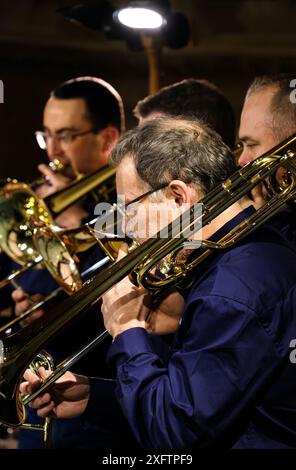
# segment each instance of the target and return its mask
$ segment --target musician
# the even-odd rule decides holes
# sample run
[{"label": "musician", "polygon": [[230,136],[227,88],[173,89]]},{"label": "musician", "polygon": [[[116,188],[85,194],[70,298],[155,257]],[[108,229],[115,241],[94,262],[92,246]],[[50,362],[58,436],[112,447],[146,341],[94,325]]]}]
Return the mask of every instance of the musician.
[{"label": "musician", "polygon": [[[50,96],[45,105],[43,119],[43,130],[35,133],[37,141],[41,148],[46,149],[47,155],[50,161],[57,159],[63,164],[65,168],[62,174],[52,171],[49,166],[41,163],[38,167],[39,171],[44,175],[47,183],[36,189],[37,194],[43,198],[68,185],[73,177],[80,174],[90,174],[106,165],[111,150],[124,130],[124,112],[122,100],[117,91],[108,83],[101,79],[92,77],[78,77],[62,84],[51,92]],[[59,226],[67,228],[75,228],[80,226],[83,219],[89,217],[89,211],[93,212],[93,200],[90,207],[85,208],[77,206],[70,208],[57,217],[56,222]]]},{"label": "musician", "polygon": [[290,82],[295,78],[293,74],[283,73],[284,74],[267,75],[259,76],[254,79],[247,90],[241,114],[239,133],[239,139],[243,146],[243,150],[239,159],[239,164],[243,166],[257,158],[288,137],[296,131],[296,111],[295,104],[291,98],[293,89]]},{"label": "musician", "polygon": [[[125,126],[125,121],[123,103],[119,94],[110,84],[101,79],[93,77],[79,77],[65,82],[52,91],[44,109],[43,122],[43,131],[36,131],[36,139],[41,148],[46,149],[49,162],[57,159],[63,164],[65,169],[62,173],[56,173],[44,164],[40,164],[38,168],[47,182],[36,189],[36,193],[42,198],[67,186],[77,174],[89,174],[106,165],[110,151],[117,141]],[[96,202],[91,195],[85,198],[82,204],[76,204],[64,211],[54,221],[61,227],[69,229],[78,227],[93,217]],[[21,289],[16,289],[13,294],[13,299],[16,303],[15,311],[18,316],[29,307],[30,301]],[[36,286],[34,282],[36,271],[26,274],[26,279],[31,276],[28,283],[32,289],[34,285],[34,292],[28,291],[26,292],[34,295],[33,300],[40,301],[40,295],[36,294]],[[56,284],[46,272],[48,282],[39,293],[46,295],[50,293]],[[40,311],[35,311],[23,324],[40,316]]]},{"label": "musician", "polygon": [[[296,111],[295,100],[293,100],[293,85],[294,75],[289,73],[281,73],[283,74],[265,75],[256,77],[248,88],[241,114],[239,132],[239,139],[243,146],[242,152],[238,161],[241,166],[245,165],[271,149],[276,145],[296,132]],[[276,217],[273,222],[292,243],[296,246],[296,224],[295,209],[291,206]],[[262,183],[252,190],[252,196],[257,207],[261,207],[268,195]]]},{"label": "musician", "polygon": [[[88,171],[85,167],[85,151],[83,145],[86,138],[96,142],[95,147],[101,147],[105,148],[104,152],[99,152],[101,165],[106,164],[109,151],[118,136],[118,131],[123,131],[124,125],[123,106],[119,98],[118,102],[122,110],[119,116],[117,103],[108,103],[110,95],[103,87],[98,87],[104,97],[99,98],[88,96],[86,100],[75,98],[65,100],[69,96],[76,95],[78,85],[83,88],[83,82],[71,81],[53,91],[45,107],[44,114],[44,130],[36,133],[39,143],[47,148],[48,158],[52,161],[57,158],[65,165],[66,170],[62,174],[51,171],[48,166],[41,164],[37,166],[46,178],[47,184],[37,188],[36,192],[43,197],[63,187],[75,173]],[[235,121],[233,109],[229,101],[215,85],[207,80],[202,80],[190,78],[164,87],[154,94],[146,97],[138,102],[134,109],[134,114],[140,123],[159,115],[178,116],[190,116],[202,120],[219,134],[227,145],[232,149],[235,138]],[[112,123],[116,122],[116,126],[109,126],[101,130],[98,134],[85,134],[76,137],[76,141],[69,146],[63,145],[63,136],[68,140],[69,134],[61,134],[58,119],[62,119],[61,125],[64,126],[64,116],[75,116],[76,122],[83,113],[77,113],[77,108],[87,106],[89,110],[98,108],[102,99],[107,101],[103,108],[109,110],[109,115],[114,107],[110,121]],[[63,212],[57,219],[56,222],[68,228],[80,225],[80,215],[84,216],[81,206],[76,205]],[[23,292],[18,290],[13,294],[16,301],[16,311],[19,315],[28,308],[29,303]],[[107,123],[107,115],[99,116],[92,112],[93,119],[92,126],[97,127],[102,119]],[[77,132],[91,124],[79,121],[73,129]],[[40,312],[36,311],[23,324],[39,317]],[[7,264],[2,262],[0,266],[6,267],[6,271],[2,275],[3,279],[9,272]],[[40,300],[40,295],[34,294],[34,300]],[[4,321],[7,322],[6,311],[3,311]],[[92,200],[89,200],[89,210],[92,210]],[[60,136],[60,140],[51,137],[56,134]],[[99,163],[93,158],[95,165]],[[50,283],[49,293],[52,288]],[[97,85],[93,84],[94,89]]]},{"label": "musician", "polygon": [[[163,88],[153,95],[148,96],[138,103],[134,111],[140,122],[153,117],[157,114],[175,115],[186,114],[195,118],[205,120],[210,126],[216,130],[229,145],[233,146],[235,135],[235,127],[234,114],[230,103],[215,85],[205,80],[187,79]],[[45,107],[44,120],[45,134],[40,135],[46,137],[46,130],[53,134],[64,126],[63,116],[69,114],[70,108],[69,104],[65,99],[70,93],[67,86],[55,91]],[[65,164],[70,161],[75,170],[81,172],[86,170],[82,167],[84,160],[81,156],[81,145],[76,153],[73,149],[67,149],[67,154],[55,140],[49,136],[47,148],[50,159],[58,158]],[[16,301],[16,310],[20,315],[28,308],[29,302],[22,291],[16,290],[13,295]],[[55,190],[60,189],[64,176],[51,172],[45,165],[40,165],[39,168],[52,183],[56,183]],[[36,311],[27,321],[31,321],[31,317],[36,318],[43,312]],[[175,294],[175,302],[183,304],[183,300]],[[52,189],[48,185],[42,195],[47,195]],[[69,214],[65,215],[63,225],[68,224]],[[34,291],[34,300],[39,300],[41,296]],[[22,434],[29,436],[28,432],[22,430]],[[59,126],[58,117],[63,120]],[[71,114],[77,115],[76,111],[72,110]],[[106,163],[106,153],[102,162]],[[86,374],[86,364],[82,370]],[[99,371],[95,373],[90,371],[90,374],[97,375]],[[107,350],[108,345],[104,345],[104,350]],[[92,108],[96,107],[92,101]],[[78,86],[74,83],[71,87]],[[118,112],[113,114],[118,117]],[[107,136],[111,134],[109,129]],[[63,222],[58,218],[59,223]],[[58,445],[54,441],[54,446]]]},{"label": "musician", "polygon": [[[36,133],[37,141],[46,151],[49,160],[58,159],[64,166],[65,170],[61,173],[56,173],[43,164],[39,165],[39,170],[46,178],[46,183],[36,190],[40,197],[44,197],[68,185],[77,174],[90,174],[107,164],[109,154],[124,129],[124,113],[122,100],[117,91],[108,83],[101,79],[93,77],[79,77],[61,84],[51,94],[45,105],[43,119],[43,130]],[[113,431],[111,423],[104,419],[101,424],[88,427],[82,426],[80,420],[62,421],[55,421],[52,430],[52,448],[90,448],[123,445],[131,439],[129,430],[122,416],[118,415],[116,419],[118,424],[117,433]],[[96,309],[89,311],[83,319],[75,323],[68,332],[60,335],[48,348],[54,357],[56,363],[63,359],[103,326]],[[12,294],[15,304],[16,315],[20,315],[31,306],[32,300],[37,301],[57,288],[57,284],[47,271],[34,269],[26,273],[19,282],[23,289],[16,289]],[[94,207],[97,201],[91,195],[83,199],[83,203],[70,207],[54,220],[60,226],[66,228],[75,228],[94,217]],[[110,378],[114,376],[112,369],[106,365],[104,358],[108,344],[99,347],[84,359],[77,364],[76,371],[92,375],[97,374]],[[42,432],[20,429],[19,448],[34,448],[43,447]],[[86,252],[80,255],[79,270],[83,271],[105,256],[96,245]],[[44,311],[39,309],[22,322],[24,326],[44,314]],[[37,417],[32,412],[27,415],[26,423],[35,422]]]},{"label": "musician", "polygon": [[[174,345],[163,352],[157,351],[150,338],[160,325],[164,334],[165,317],[175,316],[174,302],[168,295],[164,309],[161,304],[161,326],[150,306],[149,293],[133,286],[127,277],[104,295],[102,311],[106,328],[114,339],[109,351],[109,359],[117,368],[117,399],[139,442],[143,447],[162,448],[220,447],[229,448],[295,448],[296,424],[294,365],[288,359],[290,339],[295,338],[296,322],[289,293],[296,280],[296,251],[279,233],[266,223],[231,248],[214,253],[194,271],[193,284],[184,292],[185,304],[182,314],[175,323],[176,331]],[[146,214],[149,228],[161,223],[157,213],[149,210],[154,202],[167,208],[169,222],[223,181],[235,170],[232,154],[219,137],[200,123],[179,118],[155,118],[123,136],[111,154],[111,163],[117,167],[117,190],[130,206],[136,198],[138,205],[134,207],[135,224],[138,214]],[[83,415],[83,420],[94,419],[99,408],[102,391],[108,387],[105,383],[67,372],[49,392],[44,393],[30,404],[42,417],[51,413],[59,417]],[[202,239],[218,240],[256,211],[245,198],[236,202],[202,229]],[[30,394],[41,381],[27,369],[21,391]],[[198,249],[189,255],[191,259],[199,255]],[[39,370],[43,378],[50,375],[43,370]]]}]

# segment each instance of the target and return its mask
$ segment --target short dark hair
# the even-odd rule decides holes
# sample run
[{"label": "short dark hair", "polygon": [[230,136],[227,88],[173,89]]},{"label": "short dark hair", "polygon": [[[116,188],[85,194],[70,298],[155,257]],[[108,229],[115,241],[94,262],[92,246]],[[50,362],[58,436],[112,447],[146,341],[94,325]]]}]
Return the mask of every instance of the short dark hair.
[{"label": "short dark hair", "polygon": [[255,93],[265,88],[275,86],[275,92],[272,98],[270,110],[271,112],[271,124],[274,135],[280,141],[288,137],[296,131],[296,107],[290,98],[292,90],[290,81],[295,80],[295,74],[289,73],[280,73],[278,74],[268,74],[255,77],[248,89],[246,96],[246,98]]},{"label": "short dark hair", "polygon": [[120,133],[124,132],[125,124],[124,109],[122,99],[116,90],[108,83],[100,78],[92,77],[78,77],[63,83],[51,92],[50,96],[59,99],[67,99],[80,98],[85,101],[89,119],[95,129],[99,130],[105,128],[109,125],[116,127]]},{"label": "short dark hair", "polygon": [[192,119],[196,119],[203,122],[217,132],[222,138],[225,143],[231,148],[234,146],[235,138],[235,118],[233,109],[229,101],[215,85],[206,80],[200,80],[191,78],[183,80],[163,88],[153,95],[148,96],[142,100],[138,102],[134,109],[134,113],[137,118],[144,118],[153,113],[161,113],[170,116],[186,116]]},{"label": "short dark hair", "polygon": [[139,177],[153,190],[174,179],[182,180],[188,184],[192,183],[199,186],[205,194],[229,177],[236,169],[234,158],[228,147],[223,142],[220,136],[211,129],[206,127],[203,123],[185,118],[159,117],[146,122],[122,136],[110,156],[110,163],[116,167],[127,156],[131,156],[134,160]]}]

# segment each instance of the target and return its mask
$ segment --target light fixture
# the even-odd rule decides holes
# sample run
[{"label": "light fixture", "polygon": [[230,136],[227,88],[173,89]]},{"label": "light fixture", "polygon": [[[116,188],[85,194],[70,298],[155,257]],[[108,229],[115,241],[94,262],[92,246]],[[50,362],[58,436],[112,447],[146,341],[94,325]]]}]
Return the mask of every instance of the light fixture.
[{"label": "light fixture", "polygon": [[[103,32],[108,39],[115,40],[125,40],[129,48],[134,51],[139,51],[144,49],[141,43],[141,37],[142,33],[158,36],[159,42],[164,46],[175,49],[184,47],[188,44],[190,32],[189,23],[185,15],[178,11],[171,11],[169,0],[141,0],[126,2],[125,7],[116,9],[109,0],[101,0],[99,1],[60,8],[56,11],[68,20],[84,26],[90,29]],[[131,13],[136,16],[137,20],[131,19]],[[152,22],[147,23],[148,18],[152,18]],[[141,13],[140,17],[137,13]]]},{"label": "light fixture", "polygon": [[165,17],[165,13],[164,8],[159,7],[155,2],[145,1],[135,1],[129,3],[126,7],[116,10],[113,15],[114,20],[129,28],[145,30],[153,30],[158,29],[166,25],[167,21]]},{"label": "light fixture", "polygon": [[73,21],[93,30],[101,31],[110,39],[123,39],[131,51],[145,51],[147,55],[149,68],[149,93],[155,93],[159,87],[159,58],[162,46],[166,46],[173,49],[185,47],[188,43],[190,32],[189,23],[186,17],[183,13],[176,11],[172,11],[170,7],[170,0],[134,0],[130,2],[126,1],[124,7],[116,9],[109,0],[102,0],[95,2],[57,9],[57,12],[61,14],[68,20]]}]

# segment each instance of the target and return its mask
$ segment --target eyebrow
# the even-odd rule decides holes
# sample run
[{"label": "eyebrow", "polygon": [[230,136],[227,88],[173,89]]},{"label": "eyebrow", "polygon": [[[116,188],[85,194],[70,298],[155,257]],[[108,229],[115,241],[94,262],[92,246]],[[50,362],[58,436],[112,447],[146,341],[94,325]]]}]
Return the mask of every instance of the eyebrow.
[{"label": "eyebrow", "polygon": [[244,142],[249,141],[254,142],[258,142],[258,140],[246,135],[247,136],[241,136],[243,137],[238,136],[239,141]]},{"label": "eyebrow", "polygon": [[[59,134],[66,131],[78,131],[78,129],[77,128],[69,127],[66,127],[59,129],[54,133]],[[43,126],[44,131],[49,131],[49,129],[45,126]]]}]

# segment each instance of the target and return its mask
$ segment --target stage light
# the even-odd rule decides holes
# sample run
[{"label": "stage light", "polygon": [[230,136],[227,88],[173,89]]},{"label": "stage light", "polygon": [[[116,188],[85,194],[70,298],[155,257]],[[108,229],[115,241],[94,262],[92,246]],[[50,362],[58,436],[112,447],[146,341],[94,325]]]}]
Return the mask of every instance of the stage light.
[{"label": "stage light", "polygon": [[152,2],[142,1],[144,2],[133,2],[129,3],[126,7],[116,10],[113,15],[114,19],[123,25],[130,28],[136,29],[151,30],[158,29],[166,25],[167,21],[163,13],[159,7]]}]

